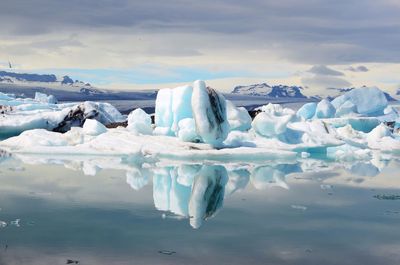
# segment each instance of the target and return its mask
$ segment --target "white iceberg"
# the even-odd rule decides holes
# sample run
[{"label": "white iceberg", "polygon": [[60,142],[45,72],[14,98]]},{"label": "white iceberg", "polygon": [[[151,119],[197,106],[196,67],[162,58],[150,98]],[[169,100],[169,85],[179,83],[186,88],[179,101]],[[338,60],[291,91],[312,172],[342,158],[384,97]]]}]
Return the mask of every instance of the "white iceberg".
[{"label": "white iceberg", "polygon": [[152,123],[150,115],[146,113],[146,112],[139,108],[134,110],[128,115],[128,124],[127,129],[137,134],[143,134],[147,135],[152,134],[153,130],[152,127]]},{"label": "white iceberg", "polygon": [[193,85],[193,93],[191,101],[193,113],[193,117],[195,121],[197,134],[200,136],[203,142],[219,147],[226,138],[229,132],[229,125],[227,117],[225,98],[215,90],[206,86],[205,81],[195,81]]},{"label": "white iceberg", "polygon": [[315,117],[320,119],[325,118],[332,118],[335,116],[336,110],[333,104],[331,104],[331,102],[326,99],[323,99],[317,104],[315,113]]},{"label": "white iceberg", "polygon": [[332,105],[337,109],[338,109],[344,104],[348,101],[354,104],[356,108],[357,113],[368,116],[377,116],[383,114],[383,110],[387,107],[388,103],[384,93],[376,87],[360,87],[362,88],[357,88],[350,91],[336,98],[332,101]]}]

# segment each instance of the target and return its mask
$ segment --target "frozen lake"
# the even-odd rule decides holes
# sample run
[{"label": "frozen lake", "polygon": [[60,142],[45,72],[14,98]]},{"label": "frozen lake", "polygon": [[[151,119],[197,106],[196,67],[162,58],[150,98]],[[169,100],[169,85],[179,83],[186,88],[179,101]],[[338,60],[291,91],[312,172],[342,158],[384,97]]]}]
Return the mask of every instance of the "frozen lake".
[{"label": "frozen lake", "polygon": [[84,157],[20,156],[3,153],[0,164],[0,264],[94,264],[317,264],[375,264],[400,264],[400,180],[399,175],[400,159],[389,157],[385,160],[365,162],[336,162],[323,159],[298,159],[294,161],[267,161],[263,164],[230,164],[214,165],[154,164],[138,165],[117,157]]}]

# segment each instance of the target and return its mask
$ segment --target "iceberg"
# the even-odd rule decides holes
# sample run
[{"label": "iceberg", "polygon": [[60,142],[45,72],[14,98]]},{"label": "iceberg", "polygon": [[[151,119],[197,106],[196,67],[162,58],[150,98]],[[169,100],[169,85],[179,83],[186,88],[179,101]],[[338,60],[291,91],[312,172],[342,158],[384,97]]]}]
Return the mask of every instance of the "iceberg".
[{"label": "iceberg", "polygon": [[195,122],[193,118],[186,118],[179,121],[178,126],[177,135],[180,140],[184,142],[201,142],[201,138],[198,134],[197,135]]},{"label": "iceberg", "polygon": [[244,107],[236,107],[231,101],[227,100],[226,99],[227,115],[227,116],[230,128],[230,131],[238,130],[239,131],[246,131],[250,129],[252,121],[251,117],[248,112]]},{"label": "iceberg", "polygon": [[360,87],[362,88],[357,88],[350,91],[336,98],[332,101],[332,105],[337,109],[338,109],[347,102],[353,103],[356,108],[356,112],[363,115],[368,116],[375,116],[382,115],[384,110],[387,106],[388,102],[383,91],[382,91],[376,87]]},{"label": "iceberg", "polygon": [[301,117],[307,120],[308,119],[310,119],[314,117],[317,107],[317,103],[313,102],[312,102],[304,104],[297,112],[296,115],[299,117]]},{"label": "iceberg", "polygon": [[[157,94],[156,102],[155,107],[155,124],[156,128],[155,132],[156,134],[165,135],[170,135],[171,133],[171,128],[173,120],[172,109],[172,90],[168,88],[164,88],[166,89],[160,89]],[[162,129],[157,129],[160,128]]]},{"label": "iceberg", "polygon": [[57,99],[52,95],[47,95],[43,93],[37,92],[35,93],[35,97],[34,99],[39,102],[43,103],[56,104],[58,103]]},{"label": "iceberg", "polygon": [[201,138],[203,142],[216,146],[220,146],[227,136],[229,132],[229,125],[227,117],[225,98],[215,90],[206,86],[205,81],[195,81],[193,85],[193,93],[191,101],[193,114],[196,126],[196,132]]},{"label": "iceberg", "polygon": [[103,133],[107,132],[107,128],[102,124],[99,122],[95,120],[90,119],[86,119],[86,120],[83,126],[83,133],[87,135],[97,136]]},{"label": "iceberg", "polygon": [[283,108],[279,105],[271,103],[261,108],[261,112],[255,117],[252,123],[252,127],[256,133],[262,136],[267,137],[276,137],[286,132],[287,127],[288,123],[295,120],[295,114],[293,110],[287,108]]},{"label": "iceberg", "polygon": [[336,109],[333,104],[326,99],[322,99],[317,105],[316,108],[315,117],[320,119],[325,118],[333,118],[336,112]]},{"label": "iceberg", "polygon": [[128,124],[127,129],[137,134],[142,134],[149,135],[153,133],[151,117],[146,112],[139,108],[134,110],[128,115]]},{"label": "iceberg", "polygon": [[192,98],[193,88],[190,86],[182,86],[180,87],[174,88],[172,94],[172,112],[173,120],[171,130],[177,135],[176,133],[178,129],[179,123],[182,120],[188,118],[193,118],[192,111],[192,107],[190,103]]}]

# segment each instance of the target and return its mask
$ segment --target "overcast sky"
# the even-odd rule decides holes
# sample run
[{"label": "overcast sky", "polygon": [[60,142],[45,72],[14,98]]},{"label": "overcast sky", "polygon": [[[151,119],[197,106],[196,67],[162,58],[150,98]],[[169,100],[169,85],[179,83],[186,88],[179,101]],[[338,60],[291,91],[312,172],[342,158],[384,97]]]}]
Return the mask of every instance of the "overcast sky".
[{"label": "overcast sky", "polygon": [[366,85],[376,85],[391,92],[400,87],[400,0],[394,0],[308,0],[205,0],[201,1],[169,0],[72,0],[66,1],[50,0],[2,1],[0,12],[0,63],[4,69],[10,60],[18,71],[45,72],[69,75],[104,87],[127,88],[156,88],[201,79],[210,80],[210,84],[221,89],[229,90],[235,85],[261,82],[278,83],[308,87],[310,91],[333,87],[346,87]]}]

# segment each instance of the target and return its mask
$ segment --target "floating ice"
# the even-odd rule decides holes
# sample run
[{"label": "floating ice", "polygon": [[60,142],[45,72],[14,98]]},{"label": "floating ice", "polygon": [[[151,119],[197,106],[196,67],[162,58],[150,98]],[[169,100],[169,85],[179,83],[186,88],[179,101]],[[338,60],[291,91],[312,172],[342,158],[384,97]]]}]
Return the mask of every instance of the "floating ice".
[{"label": "floating ice", "polygon": [[177,132],[179,124],[180,121],[186,118],[193,118],[192,111],[191,101],[192,97],[193,89],[191,86],[182,86],[180,87],[174,88],[172,94],[172,112],[173,120],[171,129],[173,132]]},{"label": "floating ice", "polygon": [[203,142],[216,146],[220,146],[226,138],[229,132],[229,125],[227,117],[225,98],[215,90],[206,86],[205,81],[195,81],[193,85],[193,93],[191,103],[192,104],[193,116],[195,121],[197,134],[202,138]]},{"label": "floating ice", "polygon": [[342,104],[340,105],[336,111],[335,117],[339,117],[353,115],[356,113],[357,113],[357,107],[352,101],[348,100]]},{"label": "floating ice", "polygon": [[96,136],[101,134],[107,132],[107,128],[104,125],[97,121],[92,119],[86,119],[86,120],[83,126],[83,133],[87,135],[89,135]]},{"label": "floating ice", "polygon": [[[164,135],[169,135],[173,120],[172,109],[172,90],[168,88],[164,88],[166,89],[160,89],[157,94],[156,102],[155,107],[155,118],[156,132],[159,134],[164,133]],[[160,127],[164,129],[159,130],[156,129]]]},{"label": "floating ice", "polygon": [[186,142],[199,142],[201,139],[199,135],[197,134],[196,130],[196,126],[195,122],[193,118],[186,118],[179,121],[178,126],[177,135],[180,140]]},{"label": "floating ice", "polygon": [[285,108],[283,108],[279,105],[275,104],[269,104],[261,108],[262,112],[261,112],[253,119],[252,126],[255,132],[262,136],[269,137],[275,137],[285,132],[287,128],[287,124],[295,119],[295,114],[293,110]]},{"label": "floating ice", "polygon": [[323,99],[318,103],[316,108],[315,117],[320,119],[323,118],[333,118],[335,114],[336,110],[334,106],[326,99]]},{"label": "floating ice", "polygon": [[43,93],[37,92],[35,93],[35,97],[34,99],[39,102],[43,103],[56,104],[58,102],[56,98],[52,95],[47,95]]},{"label": "floating ice", "polygon": [[317,103],[313,102],[311,102],[303,105],[297,112],[297,116],[306,119],[306,120],[309,119],[313,118],[315,114],[317,106]]},{"label": "floating ice", "polygon": [[248,112],[244,107],[237,108],[231,101],[227,100],[226,99],[227,115],[227,116],[231,131],[233,130],[246,131],[250,129],[252,120],[251,117]]},{"label": "floating ice", "polygon": [[384,93],[379,89],[375,87],[360,87],[362,88],[357,88],[350,91],[336,98],[332,102],[333,106],[338,109],[344,104],[348,101],[354,104],[356,108],[357,113],[362,114],[368,116],[375,116],[383,114],[383,110],[387,107],[388,103]]},{"label": "floating ice", "polygon": [[143,134],[147,135],[152,134],[153,129],[152,128],[152,123],[150,115],[149,115],[144,111],[140,108],[133,110],[128,116],[128,124],[127,129],[137,134]]}]

